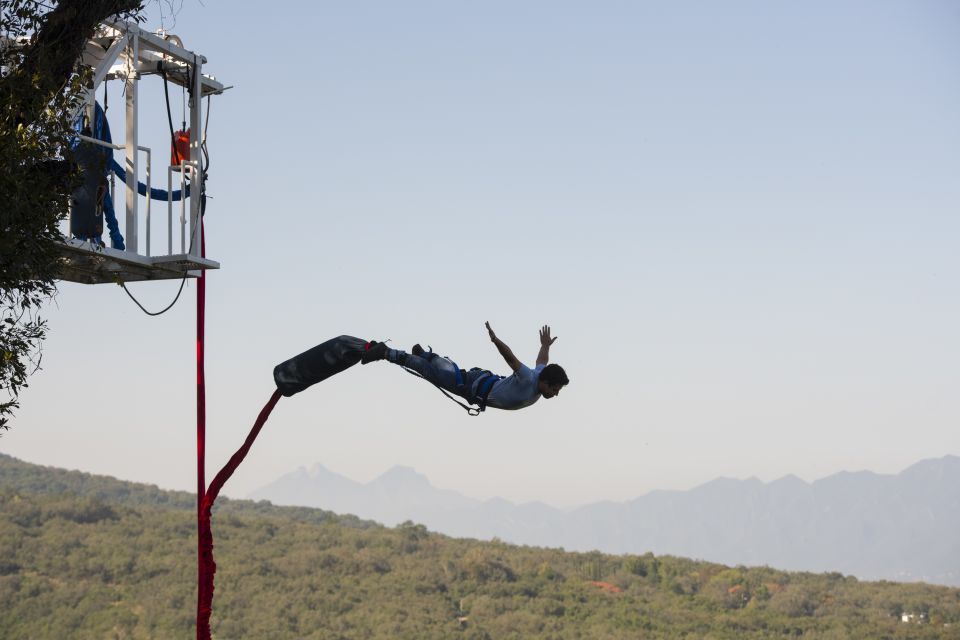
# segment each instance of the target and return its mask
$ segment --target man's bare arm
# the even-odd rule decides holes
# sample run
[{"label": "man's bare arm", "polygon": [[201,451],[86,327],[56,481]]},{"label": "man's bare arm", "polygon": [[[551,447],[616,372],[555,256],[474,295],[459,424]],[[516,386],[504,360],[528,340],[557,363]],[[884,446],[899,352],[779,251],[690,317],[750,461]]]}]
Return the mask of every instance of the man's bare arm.
[{"label": "man's bare arm", "polygon": [[510,348],[501,340],[496,336],[488,321],[485,324],[491,340],[496,346],[499,352],[513,372],[515,372],[520,368],[521,364]]},{"label": "man's bare arm", "polygon": [[536,361],[536,365],[545,365],[549,363],[549,351],[550,347],[557,338],[555,337],[551,338],[551,331],[549,325],[544,325],[540,331],[540,340],[541,346]]}]

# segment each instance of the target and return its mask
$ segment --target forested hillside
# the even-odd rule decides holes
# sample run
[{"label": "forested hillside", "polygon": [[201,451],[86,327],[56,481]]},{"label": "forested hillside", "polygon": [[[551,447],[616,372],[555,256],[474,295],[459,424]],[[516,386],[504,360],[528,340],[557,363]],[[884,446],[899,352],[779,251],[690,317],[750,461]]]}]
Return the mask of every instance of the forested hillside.
[{"label": "forested hillside", "polygon": [[542,503],[514,504],[499,497],[483,501],[433,486],[427,477],[408,467],[397,466],[368,483],[356,482],[318,465],[288,473],[249,496],[282,505],[308,506],[350,513],[392,526],[411,519],[433,531],[456,537],[497,538],[515,544],[621,554],[653,552],[734,565],[767,565],[793,571],[840,572],[868,580],[920,581],[960,588],[960,456],[919,461],[898,474],[840,472],[809,483],[791,475],[769,482],[719,478],[685,491],[653,491],[626,502],[600,502],[562,510]]},{"label": "forested hillside", "polygon": [[[615,556],[460,540],[434,534],[413,523],[389,528],[317,510],[226,500],[214,515],[215,550],[218,567],[212,624],[215,638],[493,638],[824,638],[960,638],[960,590],[919,584],[867,583],[837,574],[788,573],[767,568],[732,567],[654,555]],[[193,636],[196,543],[193,499],[190,495],[80,473],[40,467],[0,455],[0,638],[188,638]]]}]

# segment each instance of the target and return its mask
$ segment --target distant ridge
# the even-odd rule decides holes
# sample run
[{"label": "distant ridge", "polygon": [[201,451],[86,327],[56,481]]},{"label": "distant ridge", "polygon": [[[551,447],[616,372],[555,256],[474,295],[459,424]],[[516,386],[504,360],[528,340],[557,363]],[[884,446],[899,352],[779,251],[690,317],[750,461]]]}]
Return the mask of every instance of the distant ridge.
[{"label": "distant ridge", "polygon": [[317,465],[309,470],[301,468],[254,492],[250,497],[279,504],[318,507],[394,525],[409,519],[448,535],[486,539],[496,537],[511,543],[620,554],[652,552],[698,558],[726,564],[768,565],[787,570],[839,571],[867,579],[921,581],[960,587],[960,457],[950,455],[922,461],[893,476],[866,471],[842,472],[808,483],[791,474],[767,483],[754,478],[743,480],[718,478],[688,491],[655,491],[626,502],[601,502],[566,511],[540,503],[514,504],[499,498],[483,501],[433,487],[427,478],[408,467],[394,467],[368,484],[357,483]]},{"label": "distant ridge", "polygon": [[[0,490],[10,490],[38,495],[89,498],[105,504],[137,508],[154,508],[195,512],[197,507],[196,493],[160,489],[156,485],[126,481],[109,476],[34,464],[0,453]],[[252,511],[262,515],[279,515],[308,523],[335,522],[344,526],[363,529],[374,527],[376,523],[361,520],[352,516],[341,516],[331,512],[297,505],[285,506],[274,506],[264,502],[254,503],[248,500],[239,500],[222,497],[218,500],[215,514],[225,514],[240,511],[248,512]]]}]

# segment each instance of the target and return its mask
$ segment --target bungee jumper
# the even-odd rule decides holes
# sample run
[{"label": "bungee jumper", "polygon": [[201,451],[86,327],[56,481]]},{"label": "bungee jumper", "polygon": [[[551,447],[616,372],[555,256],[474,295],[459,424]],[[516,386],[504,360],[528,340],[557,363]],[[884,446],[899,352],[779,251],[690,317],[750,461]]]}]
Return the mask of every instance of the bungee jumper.
[{"label": "bungee jumper", "polygon": [[[540,347],[533,369],[524,365],[513,352],[496,334],[487,321],[486,326],[490,338],[512,371],[508,376],[497,375],[488,370],[475,367],[468,370],[462,369],[451,359],[414,345],[410,353],[388,347],[386,342],[370,341],[348,335],[342,335],[326,341],[276,366],[273,373],[278,393],[287,398],[358,363],[367,364],[380,360],[386,360],[432,383],[472,415],[477,415],[488,407],[507,410],[514,410],[528,407],[541,398],[553,398],[570,382],[562,366],[548,362],[550,348],[557,338],[551,336],[551,328],[545,324],[540,330]],[[475,407],[457,401],[451,394],[459,396]]]},{"label": "bungee jumper", "polygon": [[[211,526],[212,508],[222,488],[243,461],[280,398],[294,395],[361,362],[365,364],[379,360],[387,360],[432,383],[472,415],[478,415],[488,406],[500,409],[514,410],[531,406],[541,397],[554,398],[570,381],[560,365],[549,363],[549,350],[557,338],[551,336],[550,327],[545,324],[540,331],[540,347],[534,368],[526,367],[496,334],[487,321],[486,326],[491,340],[513,372],[508,376],[500,376],[481,368],[461,369],[452,360],[415,345],[410,353],[388,348],[385,342],[369,341],[349,335],[342,335],[328,340],[276,366],[273,371],[276,388],[255,421],[243,444],[216,475],[200,498],[198,518],[199,538],[198,638],[210,638],[209,622],[211,613],[216,567],[213,556],[213,539]],[[477,406],[473,408],[456,400],[449,394],[454,394]],[[198,327],[202,327],[203,303],[198,305]],[[203,341],[201,336],[198,340],[198,354],[202,354]],[[199,404],[197,412],[205,412],[204,405]],[[198,368],[198,380],[202,380],[202,368]]]},{"label": "bungee jumper", "polygon": [[[542,397],[547,399],[556,397],[569,380],[563,368],[556,364],[549,364],[549,350],[557,338],[551,336],[550,326],[544,325],[540,330],[540,348],[533,369],[525,366],[486,321],[485,325],[491,340],[512,371],[509,376],[502,376],[481,368],[462,369],[450,358],[442,357],[430,350],[425,350],[418,344],[413,346],[410,353],[401,350],[388,348],[385,342],[371,343],[361,357],[361,364],[366,364],[379,360],[387,360],[432,383],[473,415],[477,415],[488,407],[506,410],[515,410],[529,407]],[[477,407],[469,407],[451,397],[451,392]]]}]

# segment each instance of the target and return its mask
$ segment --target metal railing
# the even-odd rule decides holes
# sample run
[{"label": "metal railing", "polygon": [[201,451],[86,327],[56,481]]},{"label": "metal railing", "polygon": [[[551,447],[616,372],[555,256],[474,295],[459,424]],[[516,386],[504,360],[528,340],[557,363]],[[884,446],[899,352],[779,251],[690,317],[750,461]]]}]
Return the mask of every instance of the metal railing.
[{"label": "metal railing", "polygon": [[[167,166],[167,255],[174,255],[173,244],[174,231],[173,224],[173,211],[174,207],[173,192],[174,181],[173,174],[175,170],[180,172],[180,211],[179,215],[180,237],[180,254],[193,253],[193,230],[191,230],[191,240],[189,248],[186,241],[187,225],[187,210],[186,205],[188,184],[194,183],[198,171],[197,162],[182,160],[180,164]],[[144,153],[146,161],[145,168],[146,205],[145,212],[146,240],[145,257],[152,257],[152,217],[151,198],[152,184],[151,178],[152,170],[152,153],[150,148],[138,145],[137,150]],[[126,145],[106,142],[86,135],[75,134],[76,138],[85,142],[113,150],[126,150]],[[111,179],[111,196],[115,209],[117,204],[115,183]],[[68,219],[66,236],[71,237]],[[128,182],[125,187],[128,192],[130,187]],[[139,180],[133,180],[136,185]],[[121,231],[125,235],[126,229]],[[119,226],[119,216],[117,222]]]}]

